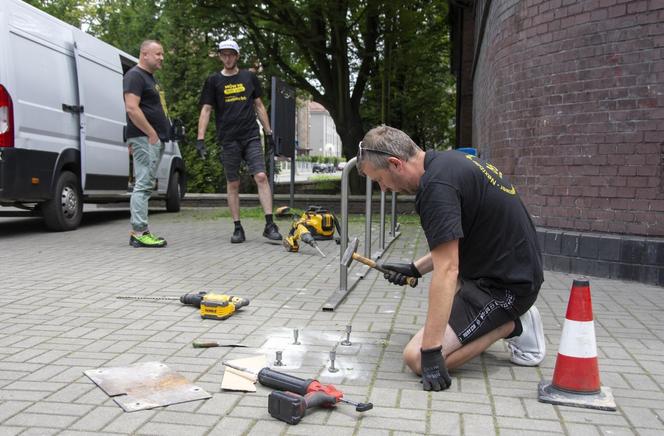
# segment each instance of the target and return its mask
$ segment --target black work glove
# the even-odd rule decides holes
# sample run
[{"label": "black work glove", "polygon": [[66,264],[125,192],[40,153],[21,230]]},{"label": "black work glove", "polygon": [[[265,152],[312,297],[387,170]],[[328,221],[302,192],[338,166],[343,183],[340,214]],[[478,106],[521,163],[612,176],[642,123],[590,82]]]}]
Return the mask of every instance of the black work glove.
[{"label": "black work glove", "polygon": [[200,139],[198,139],[195,144],[195,147],[197,151],[199,156],[201,159],[205,159],[207,155],[207,151],[204,140]]},{"label": "black work glove", "polygon": [[447,370],[442,352],[442,344],[441,346],[428,350],[421,349],[421,367],[423,390],[428,391],[439,391],[448,389],[451,384],[451,379]]},{"label": "black work glove", "polygon": [[389,271],[384,273],[384,278],[388,280],[391,283],[401,286],[405,285],[407,277],[421,278],[422,276],[413,263],[387,262],[378,261],[377,265]]}]

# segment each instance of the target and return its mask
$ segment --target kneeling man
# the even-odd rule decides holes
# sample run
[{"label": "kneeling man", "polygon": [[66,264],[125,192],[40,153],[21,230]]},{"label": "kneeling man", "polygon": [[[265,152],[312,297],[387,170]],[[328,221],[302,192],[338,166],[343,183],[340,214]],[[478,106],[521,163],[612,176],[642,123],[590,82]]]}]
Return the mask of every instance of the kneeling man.
[{"label": "kneeling man", "polygon": [[433,273],[429,287],[427,317],[424,326],[407,345],[404,351],[405,362],[417,374],[421,375],[424,390],[445,390],[452,384],[447,368],[456,368],[478,355],[499,339],[506,339],[513,363],[528,366],[538,365],[545,357],[545,345],[541,318],[535,304],[543,279],[542,260],[535,229],[528,212],[513,186],[495,166],[474,156],[455,151],[423,151],[403,131],[387,126],[379,126],[368,132],[359,146],[357,162],[359,171],[378,183],[383,191],[402,192],[416,195],[416,207],[430,250],[428,254],[412,263],[381,263],[388,271],[384,277],[396,285],[404,285],[407,276],[419,277],[429,272]]}]

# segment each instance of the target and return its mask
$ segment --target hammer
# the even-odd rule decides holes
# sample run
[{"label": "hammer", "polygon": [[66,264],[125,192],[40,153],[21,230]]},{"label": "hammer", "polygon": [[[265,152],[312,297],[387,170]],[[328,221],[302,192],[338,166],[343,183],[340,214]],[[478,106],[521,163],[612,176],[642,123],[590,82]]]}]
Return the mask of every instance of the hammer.
[{"label": "hammer", "polygon": [[[358,238],[353,238],[349,243],[348,247],[344,253],[341,259],[340,263],[348,268],[351,264],[353,259],[360,262],[385,274],[386,273],[391,272],[386,269],[381,267],[373,260],[360,255],[356,252],[359,242]],[[407,277],[406,282],[412,287],[417,287],[418,279],[414,277]]]}]

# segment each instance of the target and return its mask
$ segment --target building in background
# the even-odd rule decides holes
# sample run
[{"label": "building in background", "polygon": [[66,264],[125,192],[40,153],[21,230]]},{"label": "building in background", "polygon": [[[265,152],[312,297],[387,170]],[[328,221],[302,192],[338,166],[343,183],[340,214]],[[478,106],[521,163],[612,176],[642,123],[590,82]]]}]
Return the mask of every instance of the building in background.
[{"label": "building in background", "polygon": [[298,155],[324,156],[327,157],[340,157],[342,148],[341,140],[336,131],[335,125],[328,111],[321,105],[312,101],[299,102],[297,112],[297,129]]},{"label": "building in background", "polygon": [[546,267],[553,270],[632,280],[664,285],[664,24],[664,1],[451,0],[450,15],[453,49],[452,66],[457,78],[457,146],[474,145],[481,157],[491,161],[515,183],[537,226]]}]

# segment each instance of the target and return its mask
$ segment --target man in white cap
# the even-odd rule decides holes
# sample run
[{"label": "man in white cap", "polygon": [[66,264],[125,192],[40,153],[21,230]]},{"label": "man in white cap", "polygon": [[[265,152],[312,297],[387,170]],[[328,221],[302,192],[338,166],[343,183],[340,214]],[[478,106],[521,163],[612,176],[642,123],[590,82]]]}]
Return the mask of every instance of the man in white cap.
[{"label": "man in white cap", "polygon": [[237,65],[239,58],[239,46],[234,40],[230,39],[221,42],[218,47],[219,58],[223,64],[223,70],[210,75],[204,83],[199,102],[201,109],[198,125],[196,148],[201,158],[205,158],[207,153],[204,138],[212,110],[215,110],[215,122],[218,142],[221,148],[220,155],[227,181],[227,200],[235,226],[231,240],[232,244],[245,242],[245,234],[240,221],[239,189],[240,185],[239,172],[241,161],[244,160],[257,185],[260,202],[264,212],[266,221],[263,236],[273,241],[281,241],[282,237],[277,226],[273,221],[271,191],[266,174],[264,157],[256,118],[257,116],[269,141],[272,142],[272,132],[266,110],[261,98],[263,92],[259,81],[253,72],[239,69]]}]

